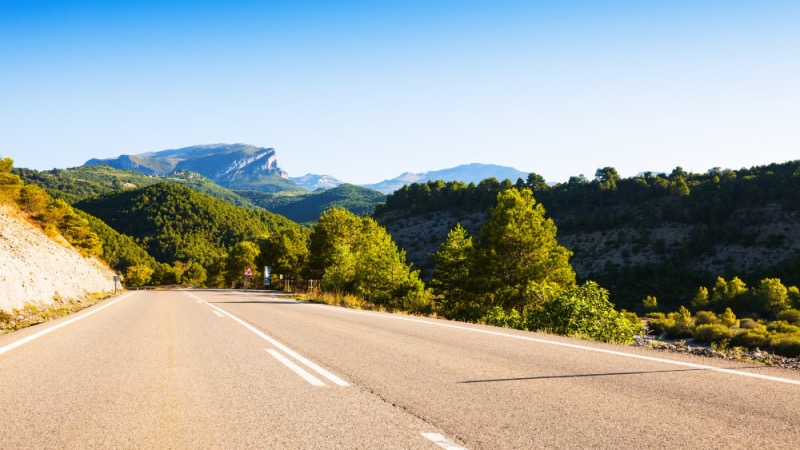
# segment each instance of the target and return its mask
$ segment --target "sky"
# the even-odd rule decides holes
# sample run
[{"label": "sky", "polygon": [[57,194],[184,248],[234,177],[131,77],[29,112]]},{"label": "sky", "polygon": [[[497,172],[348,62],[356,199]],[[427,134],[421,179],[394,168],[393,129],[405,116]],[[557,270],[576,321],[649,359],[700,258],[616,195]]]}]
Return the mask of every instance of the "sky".
[{"label": "sky", "polygon": [[691,172],[704,172],[712,167],[739,168],[800,159],[800,1],[535,1],[414,0],[400,1],[140,1],[136,2],[0,0],[0,157],[13,157],[16,166],[42,170],[80,166],[85,160],[215,143],[244,143],[276,149],[279,165],[292,176],[323,173],[354,184],[374,183],[407,172],[426,172],[474,162],[509,166],[559,182],[581,173],[592,179],[597,168],[612,166],[625,178],[644,171],[670,171],[678,165]]}]

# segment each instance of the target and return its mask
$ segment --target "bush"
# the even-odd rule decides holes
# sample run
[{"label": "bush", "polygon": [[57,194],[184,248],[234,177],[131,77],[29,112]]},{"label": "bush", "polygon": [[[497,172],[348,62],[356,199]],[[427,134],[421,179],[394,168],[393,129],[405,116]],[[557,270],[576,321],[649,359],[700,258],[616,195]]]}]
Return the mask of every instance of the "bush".
[{"label": "bush", "polygon": [[800,333],[800,327],[793,325],[791,325],[784,321],[772,321],[767,327],[767,331],[771,332],[783,334],[791,334]]},{"label": "bush", "polygon": [[671,313],[667,316],[675,321],[673,325],[667,329],[667,337],[675,339],[678,338],[688,338],[693,337],[694,321],[689,310],[682,306],[678,313]]},{"label": "bush", "polygon": [[776,317],[780,320],[785,321],[790,324],[800,326],[800,310],[794,309],[785,310],[780,312]]},{"label": "bush", "polygon": [[667,316],[662,312],[649,312],[644,316],[650,319],[663,319]]},{"label": "bush", "polygon": [[754,320],[749,318],[745,318],[740,321],[740,327],[744,329],[751,329],[766,328],[761,324]]},{"label": "bush", "polygon": [[735,334],[731,340],[731,344],[734,346],[743,347],[750,349],[757,348],[764,348],[768,347],[768,341],[765,328],[763,329],[751,329],[739,332],[740,333]]},{"label": "bush", "polygon": [[516,309],[511,309],[511,311],[507,312],[498,306],[493,306],[487,313],[484,319],[486,324],[496,326],[509,328],[522,329],[524,328],[522,317]]},{"label": "bush", "polygon": [[719,316],[719,321],[724,325],[733,328],[740,326],[740,322],[730,308],[726,308],[724,312]]},{"label": "bush", "polygon": [[731,329],[721,324],[704,324],[697,327],[693,336],[696,341],[707,343],[718,342],[731,339],[732,333]]},{"label": "bush", "polygon": [[796,334],[794,335],[784,335],[773,341],[772,346],[774,352],[779,355],[789,357],[800,357],[800,334]]},{"label": "bush", "polygon": [[666,333],[668,329],[672,328],[675,324],[674,319],[666,318],[662,318],[660,319],[651,319],[649,322],[649,329],[653,334],[658,335],[662,335]]},{"label": "bush", "polygon": [[697,326],[710,324],[714,324],[717,320],[717,316],[713,312],[709,311],[698,311],[696,314],[695,323]]}]

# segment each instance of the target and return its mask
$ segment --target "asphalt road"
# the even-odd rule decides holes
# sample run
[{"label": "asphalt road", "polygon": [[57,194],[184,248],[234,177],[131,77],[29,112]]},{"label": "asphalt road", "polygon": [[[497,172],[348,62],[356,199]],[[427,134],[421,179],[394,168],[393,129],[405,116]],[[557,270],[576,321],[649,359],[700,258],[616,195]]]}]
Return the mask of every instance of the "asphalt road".
[{"label": "asphalt road", "polygon": [[512,448],[800,448],[800,372],[630,348],[533,333],[408,316],[367,312],[303,303],[261,293],[197,290],[131,293],[69,317],[0,337],[0,448],[454,448],[479,449]]}]

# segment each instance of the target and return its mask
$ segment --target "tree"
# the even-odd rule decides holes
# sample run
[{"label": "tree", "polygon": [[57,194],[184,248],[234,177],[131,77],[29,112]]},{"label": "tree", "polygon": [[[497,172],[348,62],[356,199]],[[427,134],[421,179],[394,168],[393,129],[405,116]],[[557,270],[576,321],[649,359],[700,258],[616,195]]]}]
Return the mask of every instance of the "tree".
[{"label": "tree", "polygon": [[549,186],[543,176],[536,173],[530,172],[527,178],[526,186],[535,192],[549,189]]},{"label": "tree", "polygon": [[16,201],[18,198],[20,190],[23,185],[23,183],[19,176],[16,175],[10,172],[13,168],[13,160],[10,158],[0,158],[0,201],[5,200]]},{"label": "tree", "polygon": [[289,228],[272,234],[265,238],[261,239],[259,243],[260,251],[260,255],[257,261],[258,267],[270,266],[274,274],[281,274],[290,279],[299,279],[303,270],[309,255],[308,244],[308,235],[298,228]]},{"label": "tree", "polygon": [[703,286],[701,286],[698,290],[691,302],[692,307],[698,310],[707,307],[709,303],[709,298],[708,289]]},{"label": "tree", "polygon": [[642,301],[644,308],[648,311],[654,311],[658,309],[658,302],[656,297],[654,296],[647,295],[645,299]]},{"label": "tree", "polygon": [[470,277],[470,272],[474,257],[474,248],[472,238],[459,222],[448,234],[446,239],[439,247],[438,251],[431,256],[435,266],[430,285],[436,297],[440,312],[444,315],[451,318],[475,320],[480,317],[478,309],[469,300],[474,297],[469,294],[467,287]]},{"label": "tree", "polygon": [[322,214],[313,228],[308,244],[309,256],[308,264],[305,271],[305,276],[310,279],[322,279],[326,269],[332,265],[337,251],[336,246],[345,245],[352,247],[355,243],[356,235],[360,227],[360,219],[348,211],[338,208],[332,208]]},{"label": "tree", "polygon": [[595,181],[598,183],[601,190],[617,190],[617,184],[620,180],[620,176],[614,167],[605,167],[604,168],[598,169],[595,174]]},{"label": "tree", "polygon": [[740,325],[740,321],[736,317],[731,308],[726,308],[724,312],[719,315],[719,319],[722,324],[730,328],[734,327],[738,327]]},{"label": "tree", "polygon": [[255,243],[248,241],[243,241],[236,244],[231,250],[226,260],[226,273],[225,280],[227,285],[243,278],[243,274],[248,267],[255,268],[255,261],[259,254],[259,248]]},{"label": "tree", "polygon": [[791,307],[787,288],[782,284],[780,279],[774,278],[766,278],[761,281],[754,294],[765,310],[770,312],[776,314]]},{"label": "tree", "polygon": [[520,310],[527,304],[526,293],[535,284],[553,284],[564,287],[569,287],[575,284],[575,273],[569,263],[571,252],[559,244],[556,239],[556,227],[552,220],[546,218],[543,206],[534,199],[530,189],[509,189],[498,194],[496,206],[491,210],[489,218],[481,230],[479,252],[481,278],[479,290],[494,298],[493,303],[507,310],[515,309]]},{"label": "tree", "polygon": [[144,265],[135,265],[129,267],[125,273],[124,281],[127,286],[132,287],[144,286],[149,283],[154,272],[154,271],[150,266]]}]

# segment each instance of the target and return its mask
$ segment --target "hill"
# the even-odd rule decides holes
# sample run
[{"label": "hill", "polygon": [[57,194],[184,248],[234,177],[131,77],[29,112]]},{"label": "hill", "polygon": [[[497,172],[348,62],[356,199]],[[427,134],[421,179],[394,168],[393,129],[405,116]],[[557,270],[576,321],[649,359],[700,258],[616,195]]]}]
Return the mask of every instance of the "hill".
[{"label": "hill", "polygon": [[[750,284],[766,277],[779,277],[787,284],[800,283],[800,161],[737,170],[713,169],[704,174],[690,174],[677,167],[671,174],[646,174],[622,180],[612,168],[599,169],[594,180],[572,177],[569,182],[549,187],[538,177],[530,177],[521,187],[533,187],[535,198],[541,202],[558,227],[558,241],[575,253],[571,262],[580,278],[596,280],[609,289],[615,302],[627,308],[639,307],[646,295],[656,296],[662,305],[687,305],[699,286],[713,286],[717,276],[728,278],[738,276]],[[385,205],[376,210],[375,217],[408,252],[408,258],[429,277],[433,269],[428,256],[443,241],[448,230],[459,221],[473,234],[478,233],[498,191],[516,185],[509,181],[501,183],[487,181],[475,186],[442,182],[411,185],[388,196]]]},{"label": "hill", "polygon": [[298,223],[310,223],[316,221],[323,212],[331,208],[343,208],[358,215],[369,215],[374,211],[375,205],[385,200],[385,195],[373,190],[349,184],[343,184],[327,190],[318,190],[312,193],[293,195],[272,195],[255,191],[237,191],[237,193],[263,208],[286,217]]},{"label": "hill", "polygon": [[147,175],[131,170],[125,170],[102,165],[92,165],[66,169],[56,169],[48,171],[39,171],[23,168],[15,169],[14,173],[20,176],[26,183],[35,184],[45,189],[53,196],[72,203],[97,195],[110,193],[118,190],[133,189],[149,186],[161,182],[169,182],[187,186],[199,192],[204,193],[234,205],[257,209],[251,202],[232,191],[217,184],[197,173],[185,170],[174,171],[168,175]]},{"label": "hill", "polygon": [[185,262],[194,261],[208,268],[223,258],[227,251],[240,241],[251,240],[288,228],[299,228],[297,224],[285,218],[266,211],[257,211],[235,206],[180,185],[162,182],[145,188],[122,191],[80,201],[74,206],[100,219],[119,232],[131,237],[161,263]]}]

